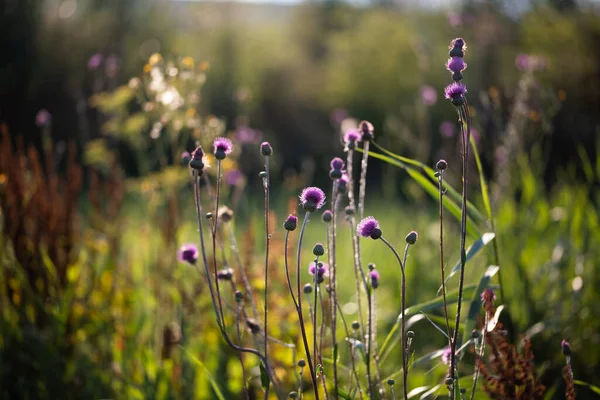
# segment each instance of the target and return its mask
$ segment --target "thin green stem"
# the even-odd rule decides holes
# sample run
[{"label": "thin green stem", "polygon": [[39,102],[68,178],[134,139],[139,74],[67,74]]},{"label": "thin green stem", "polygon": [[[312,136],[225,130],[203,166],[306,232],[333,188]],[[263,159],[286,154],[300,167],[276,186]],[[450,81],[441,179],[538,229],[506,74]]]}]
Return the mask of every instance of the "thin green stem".
[{"label": "thin green stem", "polygon": [[440,231],[440,265],[442,286],[443,302],[443,307],[447,333],[450,347],[452,343],[452,334],[450,329],[447,305],[446,293],[445,274],[444,252],[443,229],[443,219],[444,215],[443,198],[444,194],[443,183],[443,178],[444,170],[438,170],[439,174],[438,180],[439,182],[439,217],[440,225],[439,223]]},{"label": "thin green stem", "polygon": [[[264,355],[268,360],[268,278],[269,256],[270,241],[269,224],[269,202],[270,192],[269,169],[269,156],[265,156],[265,169],[266,175],[263,181],[265,196],[265,237],[266,241],[265,256],[264,293]],[[269,385],[267,385],[265,392],[265,400],[268,400],[269,390]]]}]

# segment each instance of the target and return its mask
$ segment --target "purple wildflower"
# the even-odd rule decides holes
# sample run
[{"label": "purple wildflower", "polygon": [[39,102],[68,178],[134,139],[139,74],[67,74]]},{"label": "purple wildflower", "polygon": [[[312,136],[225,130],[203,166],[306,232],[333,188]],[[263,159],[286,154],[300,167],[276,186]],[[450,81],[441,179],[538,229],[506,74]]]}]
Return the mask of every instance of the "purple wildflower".
[{"label": "purple wildflower", "polygon": [[97,53],[95,54],[94,54],[89,58],[87,66],[89,71],[95,70],[100,66],[103,60],[103,56],[101,54]]},{"label": "purple wildflower", "polygon": [[423,102],[426,106],[430,106],[434,105],[437,101],[437,94],[436,90],[432,87],[428,85],[426,85],[421,88],[421,97]]},{"label": "purple wildflower", "polygon": [[564,356],[569,357],[571,354],[571,348],[570,343],[563,339],[561,343],[562,352]]},{"label": "purple wildflower", "polygon": [[51,115],[46,109],[42,109],[37,112],[35,119],[35,122],[38,127],[43,127],[48,125],[51,121]]},{"label": "purple wildflower", "polygon": [[186,262],[190,264],[195,264],[198,258],[199,254],[197,246],[193,244],[187,244],[181,246],[178,255],[178,260],[181,262]]},{"label": "purple wildflower", "polygon": [[439,130],[440,134],[444,137],[452,137],[455,135],[456,131],[455,123],[454,123],[450,121],[445,121],[440,124]]},{"label": "purple wildflower", "polygon": [[232,152],[233,148],[233,143],[229,139],[222,137],[217,137],[213,142],[214,151],[215,157],[219,160],[223,160],[226,156]]},{"label": "purple wildflower", "polygon": [[467,68],[467,64],[464,62],[463,58],[454,56],[456,57],[452,57],[447,61],[446,66],[447,69],[452,72],[461,72]]},{"label": "purple wildflower", "polygon": [[373,270],[369,272],[369,275],[371,283],[371,287],[374,289],[378,288],[379,284],[380,275],[378,271],[374,269]]},{"label": "purple wildflower", "polygon": [[354,129],[349,129],[351,130],[346,131],[344,135],[344,142],[347,144],[351,142],[356,142],[360,140],[361,139],[361,135],[359,131]]},{"label": "purple wildflower", "polygon": [[464,95],[467,91],[466,86],[461,83],[455,82],[447,86],[444,91],[445,98],[451,100],[453,105],[458,106],[464,105]]},{"label": "purple wildflower", "polygon": [[496,297],[494,291],[490,288],[486,288],[481,294],[481,301],[484,303],[492,302],[496,300]]},{"label": "purple wildflower", "polygon": [[464,50],[466,50],[466,44],[463,38],[456,38],[452,40],[451,43],[450,47],[452,48],[456,48]]},{"label": "purple wildflower", "polygon": [[298,219],[295,215],[290,214],[286,220],[284,224],[284,228],[288,231],[292,231],[296,229],[297,225]]},{"label": "purple wildflower", "polygon": [[515,60],[515,64],[518,69],[524,71],[528,69],[529,67],[529,56],[526,54],[521,53],[516,56]]},{"label": "purple wildflower", "polygon": [[242,172],[238,169],[233,169],[225,173],[225,179],[228,185],[232,186],[236,186],[240,184],[243,180],[243,176]]},{"label": "purple wildflower", "polygon": [[299,197],[302,205],[304,209],[308,212],[314,212],[322,207],[325,203],[325,193],[320,189],[316,187],[308,187],[304,189]]},{"label": "purple wildflower", "polygon": [[330,117],[332,121],[333,122],[338,125],[341,125],[343,121],[347,118],[348,118],[348,112],[344,109],[340,108],[336,108],[331,114]]},{"label": "purple wildflower", "polygon": [[258,143],[262,137],[262,133],[259,131],[246,126],[243,126],[236,129],[235,138],[237,142],[242,144],[249,143]]},{"label": "purple wildflower", "polygon": [[370,216],[365,218],[358,224],[357,231],[358,234],[363,237],[368,238],[370,237],[377,240],[381,236],[381,232],[378,221],[374,217]]},{"label": "purple wildflower", "polygon": [[344,162],[341,158],[337,157],[334,157],[330,163],[331,169],[338,170],[342,170],[344,167]]},{"label": "purple wildflower", "polygon": [[362,140],[364,141],[368,141],[373,140],[374,136],[374,128],[372,124],[367,121],[363,121],[359,124],[359,128],[362,134]]},{"label": "purple wildflower", "polygon": [[204,159],[204,152],[201,146],[199,146],[192,152],[191,156],[192,158],[189,164],[191,168],[201,171],[205,168]]},{"label": "purple wildflower", "polygon": [[313,261],[309,266],[309,271],[308,269],[309,274],[314,276],[316,272],[317,274],[317,283],[322,283],[324,280],[324,278],[329,276],[329,265],[326,263],[319,262],[316,265]]},{"label": "purple wildflower", "polygon": [[449,365],[451,358],[452,351],[450,346],[447,346],[441,356],[441,360],[444,365]]},{"label": "purple wildflower", "polygon": [[261,145],[260,150],[261,148],[261,154],[264,156],[268,156],[272,155],[273,150],[269,142],[263,142]]},{"label": "purple wildflower", "polygon": [[181,153],[181,161],[183,164],[187,164],[189,163],[191,159],[191,155],[189,152],[185,151]]}]

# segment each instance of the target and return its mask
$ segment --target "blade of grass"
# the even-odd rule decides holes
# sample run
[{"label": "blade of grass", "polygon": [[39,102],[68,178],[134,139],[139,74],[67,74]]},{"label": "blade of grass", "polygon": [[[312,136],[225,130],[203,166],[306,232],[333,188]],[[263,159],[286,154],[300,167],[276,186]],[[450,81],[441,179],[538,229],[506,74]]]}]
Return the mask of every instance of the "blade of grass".
[{"label": "blade of grass", "polygon": [[[467,262],[483,249],[483,248],[495,238],[495,234],[491,232],[488,232],[483,234],[480,238],[469,247],[466,252],[466,262]],[[450,274],[446,278],[446,284],[451,277],[460,271],[461,265],[460,260],[452,270]],[[439,294],[443,287],[438,288],[438,294]]]},{"label": "blade of grass", "polygon": [[187,350],[183,349],[184,352],[189,359],[203,369],[215,394],[216,398],[219,400],[226,400],[218,385],[208,369],[198,358],[193,355]]}]

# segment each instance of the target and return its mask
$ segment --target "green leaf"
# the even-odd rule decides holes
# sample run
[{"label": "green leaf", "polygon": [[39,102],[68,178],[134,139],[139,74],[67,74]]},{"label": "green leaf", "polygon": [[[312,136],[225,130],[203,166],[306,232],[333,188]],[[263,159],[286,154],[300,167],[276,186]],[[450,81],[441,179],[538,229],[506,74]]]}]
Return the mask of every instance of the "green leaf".
[{"label": "green leaf", "polygon": [[599,395],[600,395],[600,388],[596,386],[580,380],[575,380],[573,381],[575,385],[586,387],[595,393]]},{"label": "green leaf", "polygon": [[463,341],[465,344],[471,338],[472,330],[476,328],[476,320],[480,313],[481,305],[481,300],[480,296],[484,289],[488,287],[490,281],[495,274],[499,271],[500,267],[496,266],[489,266],[488,268],[481,278],[477,288],[473,294],[464,326]]},{"label": "green leaf", "polygon": [[262,362],[259,364],[260,370],[261,387],[266,391],[270,383],[269,377],[267,373],[266,369]]},{"label": "green leaf", "polygon": [[226,400],[222,393],[217,383],[206,366],[197,358],[184,348],[180,346],[184,351],[184,352],[192,362],[196,364],[203,369],[215,394],[216,398],[219,400]]},{"label": "green leaf", "polygon": [[[489,243],[495,238],[495,233],[489,232],[485,233],[475,242],[466,250],[466,258],[465,263],[471,259],[485,247]],[[446,282],[461,269],[461,264],[460,259],[451,272],[446,278]],[[438,293],[440,293],[442,287],[438,288]]]},{"label": "green leaf", "polygon": [[350,400],[352,399],[349,394],[345,392],[340,389],[339,391],[338,389],[338,396],[343,399],[346,400]]},{"label": "green leaf", "polygon": [[480,181],[481,192],[482,198],[488,219],[489,221],[493,221],[493,216],[491,207],[491,203],[489,197],[489,192],[487,184],[485,178],[477,146],[473,135],[471,135],[470,140],[471,145],[478,170]]}]

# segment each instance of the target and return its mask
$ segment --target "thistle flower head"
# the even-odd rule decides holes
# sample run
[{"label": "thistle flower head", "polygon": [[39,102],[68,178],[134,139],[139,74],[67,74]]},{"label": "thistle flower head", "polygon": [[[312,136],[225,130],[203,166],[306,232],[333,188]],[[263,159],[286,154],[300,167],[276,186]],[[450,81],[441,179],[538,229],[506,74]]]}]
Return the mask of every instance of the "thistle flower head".
[{"label": "thistle flower head", "polygon": [[490,288],[486,288],[481,294],[481,300],[484,304],[492,302],[496,300],[496,297],[494,291]]},{"label": "thistle flower head", "polygon": [[365,141],[369,141],[373,139],[374,139],[374,128],[372,124],[370,122],[366,121],[362,121],[359,125],[360,131],[362,135],[362,140]]},{"label": "thistle flower head", "polygon": [[322,207],[325,203],[325,196],[324,192],[320,189],[316,187],[308,187],[304,189],[299,197],[303,208],[308,212],[314,212]]},{"label": "thistle flower head", "polygon": [[217,273],[217,279],[222,280],[229,281],[232,279],[233,275],[233,271],[231,268],[228,268],[220,270]]},{"label": "thistle flower head", "polygon": [[263,142],[261,145],[261,154],[264,156],[268,156],[272,155],[272,148],[269,142]]},{"label": "thistle flower head", "polygon": [[445,98],[451,100],[453,105],[460,106],[464,104],[464,95],[467,91],[466,86],[461,83],[455,82],[447,86],[444,91]]},{"label": "thistle flower head", "polygon": [[444,365],[449,365],[451,358],[452,351],[450,346],[447,346],[441,356],[441,360]]},{"label": "thistle flower head", "polygon": [[378,288],[379,284],[380,275],[378,271],[375,269],[374,269],[369,272],[369,276],[371,284],[371,287],[374,289]]},{"label": "thistle flower head", "polygon": [[361,137],[361,133],[359,131],[354,129],[349,129],[351,130],[346,131],[344,135],[344,141],[347,146],[350,142],[355,142],[360,141]]},{"label": "thistle flower head", "polygon": [[456,38],[451,41],[450,47],[450,51],[449,53],[450,57],[464,57],[464,54],[467,48],[465,41],[461,38]]},{"label": "thistle flower head", "polygon": [[322,220],[325,222],[331,222],[332,218],[332,212],[329,210],[325,210],[322,214]]},{"label": "thistle flower head", "polygon": [[284,226],[285,230],[290,231],[296,230],[298,219],[295,215],[290,214],[286,220],[284,224]]},{"label": "thistle flower head", "polygon": [[189,164],[189,163],[191,160],[191,155],[189,152],[185,151],[181,153],[181,163],[184,165]]},{"label": "thistle flower head", "polygon": [[215,158],[219,160],[223,160],[226,156],[232,152],[233,148],[233,144],[229,139],[222,137],[217,137],[213,142],[214,152]]},{"label": "thistle flower head", "polygon": [[379,227],[378,221],[374,217],[370,216],[363,219],[358,225],[357,229],[357,233],[361,236],[367,238],[372,237],[370,238],[376,239],[380,238],[382,233]]},{"label": "thistle flower head", "polygon": [[320,256],[324,255],[325,251],[324,247],[322,243],[318,243],[314,246],[313,250],[313,254],[316,256]]},{"label": "thistle flower head", "polygon": [[181,262],[186,262],[190,264],[195,264],[198,258],[199,254],[197,246],[193,244],[186,244],[181,246],[178,255],[178,260]]},{"label": "thistle flower head", "polygon": [[563,355],[567,357],[571,355],[571,348],[570,344],[566,340],[562,340],[561,345]]},{"label": "thistle flower head", "polygon": [[448,59],[446,66],[447,69],[452,72],[461,72],[467,68],[467,64],[464,61],[462,57],[456,57],[456,56]]},{"label": "thistle flower head", "polygon": [[336,157],[331,160],[330,165],[332,170],[343,170],[345,164],[343,160],[341,158],[337,157]]},{"label": "thistle flower head", "polygon": [[309,274],[314,276],[316,272],[317,276],[317,283],[322,283],[324,280],[324,278],[329,276],[329,267],[327,263],[317,262],[319,263],[311,262],[309,265],[309,271],[308,269]]},{"label": "thistle flower head", "polygon": [[417,232],[415,231],[411,231],[406,237],[405,239],[408,244],[413,245],[417,242],[418,236]]},{"label": "thistle flower head", "polygon": [[201,146],[199,146],[192,152],[191,156],[190,167],[196,170],[201,171],[205,168],[204,157],[205,154]]}]

